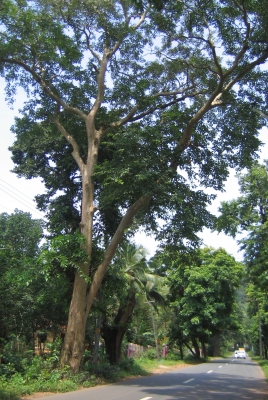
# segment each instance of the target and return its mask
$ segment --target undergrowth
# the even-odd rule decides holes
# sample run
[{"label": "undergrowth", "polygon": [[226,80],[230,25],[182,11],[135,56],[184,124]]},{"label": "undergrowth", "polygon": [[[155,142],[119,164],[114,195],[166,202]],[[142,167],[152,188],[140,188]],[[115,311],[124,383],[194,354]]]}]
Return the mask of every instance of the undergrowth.
[{"label": "undergrowth", "polygon": [[[89,360],[85,361],[81,371],[74,376],[67,365],[63,370],[59,368],[60,343],[55,342],[51,346],[50,353],[43,356],[37,355],[33,357],[31,353],[16,354],[9,349],[5,349],[3,356],[3,362],[0,366],[0,400],[19,400],[21,396],[31,394],[35,392],[67,392],[76,390],[82,388],[86,388],[109,382],[114,382],[126,377],[147,375],[149,373],[159,365],[154,352],[143,355],[140,359],[124,358],[117,365],[111,365],[105,360],[97,364],[92,364]],[[180,360],[176,357],[170,355],[165,359],[160,361],[161,364],[168,366],[185,362]],[[191,359],[186,362],[191,363]]]}]

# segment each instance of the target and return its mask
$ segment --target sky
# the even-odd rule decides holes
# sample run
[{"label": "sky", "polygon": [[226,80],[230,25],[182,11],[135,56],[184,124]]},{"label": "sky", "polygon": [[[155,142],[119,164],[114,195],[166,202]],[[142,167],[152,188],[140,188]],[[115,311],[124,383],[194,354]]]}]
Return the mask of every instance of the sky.
[{"label": "sky", "polygon": [[[1,139],[0,154],[0,213],[4,212],[11,214],[16,208],[23,211],[31,213],[33,218],[42,218],[43,214],[36,209],[35,204],[33,200],[35,195],[40,194],[44,192],[44,186],[40,179],[36,178],[29,180],[22,178],[18,178],[15,174],[11,172],[14,166],[11,157],[11,152],[7,149],[14,143],[14,136],[10,130],[15,117],[19,115],[18,109],[22,107],[25,96],[22,91],[18,91],[15,103],[12,110],[5,100],[4,85],[3,79],[0,79],[0,135]],[[233,239],[223,234],[212,233],[206,228],[200,235],[204,241],[204,245],[210,246],[216,248],[223,247],[239,261],[242,261],[243,256],[235,239]],[[232,170],[225,186],[225,193],[218,193],[217,197],[210,208],[211,213],[217,214],[221,201],[227,201],[236,198],[239,194],[239,188],[235,173]],[[136,235],[136,243],[143,246],[148,250],[149,256],[153,255],[156,249],[157,245],[153,238],[141,232]],[[268,129],[264,128],[260,133],[259,139],[265,144],[260,153],[260,162],[268,158]]]}]

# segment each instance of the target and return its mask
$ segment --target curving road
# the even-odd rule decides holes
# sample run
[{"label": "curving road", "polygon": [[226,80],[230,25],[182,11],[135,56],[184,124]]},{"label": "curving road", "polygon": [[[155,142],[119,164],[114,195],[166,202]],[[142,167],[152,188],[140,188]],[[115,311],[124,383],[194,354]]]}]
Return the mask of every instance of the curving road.
[{"label": "curving road", "polygon": [[249,358],[236,360],[233,357],[228,359],[219,359],[211,362],[176,370],[169,372],[145,377],[130,379],[114,384],[90,388],[64,394],[58,394],[40,398],[37,400],[149,400],[170,400],[181,399],[198,400],[202,399],[207,400],[226,400],[241,399],[264,400],[268,399],[268,387],[261,369],[256,363],[252,362]]}]

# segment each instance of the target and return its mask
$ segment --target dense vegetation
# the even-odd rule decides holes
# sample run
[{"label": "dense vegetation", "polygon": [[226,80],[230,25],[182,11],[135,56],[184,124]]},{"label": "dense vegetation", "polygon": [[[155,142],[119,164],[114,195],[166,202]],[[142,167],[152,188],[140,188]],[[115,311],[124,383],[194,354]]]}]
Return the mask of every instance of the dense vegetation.
[{"label": "dense vegetation", "polygon": [[[73,373],[97,367],[103,348],[111,365],[120,363],[127,341],[144,346],[156,346],[157,358],[166,342],[183,358],[187,348],[197,360],[208,354],[217,354],[231,345],[255,344],[262,339],[266,357],[268,341],[266,294],[267,286],[266,251],[267,167],[257,165],[255,161],[260,142],[258,138],[259,129],[266,124],[268,39],[267,32],[268,15],[265,0],[184,1],[70,0],[2,0],[0,10],[0,72],[7,82],[6,96],[11,105],[19,85],[27,92],[27,100],[12,128],[16,140],[11,148],[15,173],[26,178],[41,177],[47,190],[36,197],[37,207],[46,214],[46,222],[32,220],[30,215],[17,211],[13,215],[2,214],[0,220],[1,247],[0,286],[1,370],[5,380],[27,379],[27,372],[40,368],[50,376]],[[240,265],[223,249],[201,249],[198,234],[205,226],[235,235],[239,229],[246,230],[244,266]],[[218,220],[206,209],[215,196],[205,189],[222,190],[230,168],[249,169],[241,178],[241,198],[222,205],[221,216]],[[148,262],[142,248],[136,248],[132,241],[133,235],[140,227],[153,234],[160,243],[159,252]],[[43,344],[60,342],[60,353],[46,353]],[[28,351],[34,352],[36,342],[42,357],[27,358]],[[247,310],[241,300],[247,297],[251,301]]]}]

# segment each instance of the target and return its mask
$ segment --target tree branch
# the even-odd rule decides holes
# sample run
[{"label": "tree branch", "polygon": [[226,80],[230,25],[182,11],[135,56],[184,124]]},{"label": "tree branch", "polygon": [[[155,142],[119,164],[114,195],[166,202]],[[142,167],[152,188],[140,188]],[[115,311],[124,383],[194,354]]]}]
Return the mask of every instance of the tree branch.
[{"label": "tree branch", "polygon": [[70,106],[66,103],[49,88],[44,80],[31,68],[25,63],[23,61],[15,59],[9,58],[0,58],[1,62],[20,66],[21,67],[26,71],[30,73],[34,79],[41,87],[44,92],[53,100],[58,104],[59,104],[67,111],[80,116],[81,117],[85,120],[86,120],[87,116],[80,110],[74,107]]},{"label": "tree branch", "polygon": [[58,129],[66,139],[71,145],[73,148],[73,150],[72,155],[75,160],[76,161],[81,172],[82,172],[85,166],[85,165],[80,155],[80,152],[79,147],[76,141],[73,137],[73,136],[69,134],[60,122],[58,118],[59,117],[53,117],[49,119],[56,125]]},{"label": "tree branch", "polygon": [[130,226],[136,214],[150,201],[153,196],[153,193],[147,195],[141,196],[134,204],[130,206],[125,215],[122,219],[111,241],[106,250],[104,255],[104,259],[97,269],[94,275],[90,288],[88,296],[87,305],[87,311],[90,309],[105,273],[114,255],[117,248],[123,237],[124,233],[128,226]]}]

